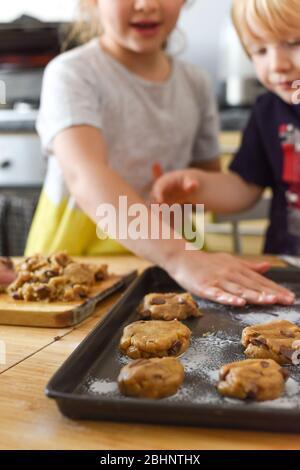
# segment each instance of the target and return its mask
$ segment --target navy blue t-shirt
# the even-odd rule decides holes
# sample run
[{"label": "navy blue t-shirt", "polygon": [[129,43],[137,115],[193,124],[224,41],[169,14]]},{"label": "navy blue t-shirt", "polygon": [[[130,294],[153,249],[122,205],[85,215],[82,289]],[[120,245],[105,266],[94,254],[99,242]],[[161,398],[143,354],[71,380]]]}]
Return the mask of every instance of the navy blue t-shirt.
[{"label": "navy blue t-shirt", "polygon": [[270,223],[266,237],[264,253],[300,255],[300,105],[290,105],[286,103],[273,93],[267,93],[259,97],[255,105],[249,122],[244,134],[242,144],[230,167],[231,171],[237,173],[246,181],[257,185],[263,188],[272,187],[273,197],[270,214]]}]

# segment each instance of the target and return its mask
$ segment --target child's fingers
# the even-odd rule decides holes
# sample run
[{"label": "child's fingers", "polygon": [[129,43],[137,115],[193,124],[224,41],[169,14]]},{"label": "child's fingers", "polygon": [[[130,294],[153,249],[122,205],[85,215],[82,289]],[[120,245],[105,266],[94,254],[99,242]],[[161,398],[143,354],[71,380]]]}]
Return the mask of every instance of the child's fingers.
[{"label": "child's fingers", "polygon": [[290,291],[270,280],[253,271],[250,271],[246,268],[244,272],[243,269],[239,274],[243,278],[245,283],[247,283],[247,286],[251,287],[255,286],[255,287],[259,286],[259,288],[267,292],[272,295],[276,295],[276,302],[282,304],[288,304],[286,305],[292,304],[295,300],[295,295]]},{"label": "child's fingers", "polygon": [[158,163],[154,163],[152,166],[152,177],[154,185],[154,186],[151,193],[151,198],[154,200],[152,201],[161,204],[163,201],[163,197],[162,192],[161,185],[156,184],[156,181],[160,179],[163,175],[163,171],[161,165]]},{"label": "child's fingers", "polygon": [[163,182],[159,181],[160,182],[156,182],[153,187],[151,193],[151,197],[154,202],[158,203],[162,203],[164,199],[165,184]]},{"label": "child's fingers", "polygon": [[158,163],[154,163],[152,166],[152,172],[153,180],[155,181],[159,179],[163,174],[163,171],[161,165]]},{"label": "child's fingers", "polygon": [[294,294],[289,290],[271,280],[266,277],[260,275],[260,274],[253,271],[249,271],[248,269],[244,270],[243,268],[242,272],[246,278],[247,277],[250,281],[250,279],[254,281],[255,282],[259,282],[261,286],[271,289],[275,292],[284,295],[286,295],[294,297]]},{"label": "child's fingers", "polygon": [[171,178],[166,175],[159,179],[159,181],[155,183],[153,190],[153,195],[154,195],[157,202],[160,203],[166,202],[168,199],[168,195],[172,195],[172,193],[177,192],[179,191],[177,190],[182,190],[182,182],[178,181],[179,180],[173,177]]},{"label": "child's fingers", "polygon": [[183,184],[183,188],[184,192],[185,192],[189,193],[195,191],[197,188],[198,190],[199,185],[198,181],[187,176],[187,177],[184,178]]},{"label": "child's fingers", "polygon": [[[241,283],[237,283],[228,281],[224,281],[221,285],[222,288],[228,292],[245,300],[249,303],[259,305],[269,305],[267,304],[273,305],[276,301],[276,295],[269,294],[266,292],[260,292],[255,289],[256,286],[252,286],[247,288],[241,286]],[[243,282],[242,278],[240,282]]]},{"label": "child's fingers", "polygon": [[156,191],[152,191],[151,195],[150,200],[152,204],[159,204],[163,203],[161,201],[161,196],[158,191],[154,190]]},{"label": "child's fingers", "polygon": [[195,294],[203,298],[219,303],[223,305],[244,306],[246,305],[246,300],[223,289],[218,287],[207,286],[205,287],[201,287]]},{"label": "child's fingers", "polygon": [[[152,191],[152,195],[156,202],[160,204],[164,203],[170,203],[176,201],[180,202],[184,201],[187,195],[194,191],[198,188],[198,181],[194,179],[189,176],[185,176],[179,173],[171,173],[160,176],[154,183]],[[155,172],[156,172],[157,177],[159,173],[156,168]]]},{"label": "child's fingers", "polygon": [[259,273],[265,273],[271,268],[271,264],[268,262],[261,262],[259,263],[255,262],[251,262],[243,260],[241,260],[242,263],[245,267],[250,269]]},{"label": "child's fingers", "polygon": [[[289,304],[293,303],[295,300],[295,294],[289,290],[277,284],[273,281],[265,277],[261,278],[260,276],[260,282],[265,288],[270,290],[277,295],[277,299],[278,303]],[[257,274],[263,274],[267,272],[272,266],[267,262],[257,263],[242,261],[242,265],[243,264],[247,270],[247,277],[251,278],[257,282]],[[248,271],[249,267],[252,273]]]},{"label": "child's fingers", "polygon": [[265,286],[262,283],[258,284],[258,280],[254,281],[245,276],[241,273],[236,273],[233,279],[233,283],[240,286],[243,286],[243,293],[241,296],[246,299],[248,303],[257,304],[268,304],[272,305],[278,302],[278,294],[276,291]]},{"label": "child's fingers", "polygon": [[166,200],[166,194],[168,191],[168,186],[166,185],[158,184],[154,189],[153,194],[155,201],[159,204],[161,204],[165,202]]}]

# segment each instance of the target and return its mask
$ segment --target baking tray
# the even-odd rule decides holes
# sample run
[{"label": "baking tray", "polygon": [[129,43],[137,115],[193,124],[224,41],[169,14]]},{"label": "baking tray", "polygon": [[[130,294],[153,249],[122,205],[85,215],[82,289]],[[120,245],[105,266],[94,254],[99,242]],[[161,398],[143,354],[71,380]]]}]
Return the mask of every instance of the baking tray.
[{"label": "baking tray", "polygon": [[46,390],[47,396],[55,399],[61,412],[70,418],[77,419],[110,420],[122,422],[127,421],[162,424],[171,424],[263,430],[278,432],[300,432],[300,368],[287,366],[290,376],[286,384],[286,393],[277,400],[259,403],[251,401],[243,401],[221,397],[215,389],[219,367],[230,362],[245,359],[240,341],[242,330],[248,325],[282,319],[286,319],[300,324],[300,270],[278,268],[270,270],[268,277],[292,289],[297,294],[297,300],[294,306],[273,306],[263,307],[249,306],[242,308],[224,306],[195,298],[205,315],[201,318],[184,321],[192,330],[191,348],[179,358],[184,365],[186,373],[184,383],[175,396],[159,400],[138,399],[124,397],[119,393],[116,382],[121,367],[127,363],[128,359],[120,354],[118,347],[123,328],[130,323],[137,320],[136,308],[146,293],[155,292],[183,291],[161,268],[154,267],[146,270],[131,286],[125,294],[104,319],[77,348],[48,383]]}]

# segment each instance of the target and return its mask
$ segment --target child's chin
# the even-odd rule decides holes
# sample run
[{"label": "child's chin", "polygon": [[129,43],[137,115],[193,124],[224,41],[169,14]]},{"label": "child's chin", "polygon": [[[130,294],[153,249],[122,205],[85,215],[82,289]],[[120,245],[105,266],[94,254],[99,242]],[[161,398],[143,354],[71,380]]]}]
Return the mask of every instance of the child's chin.
[{"label": "child's chin", "polygon": [[133,46],[133,50],[134,49],[136,53],[140,53],[141,54],[157,52],[161,50],[162,49],[162,45],[159,43],[155,42],[151,44],[149,40],[148,44],[139,43],[135,43]]},{"label": "child's chin", "polygon": [[276,90],[275,93],[286,103],[290,105],[295,104],[295,105],[300,103],[298,101],[299,99],[299,91],[298,94],[298,98],[296,95],[295,90]]}]

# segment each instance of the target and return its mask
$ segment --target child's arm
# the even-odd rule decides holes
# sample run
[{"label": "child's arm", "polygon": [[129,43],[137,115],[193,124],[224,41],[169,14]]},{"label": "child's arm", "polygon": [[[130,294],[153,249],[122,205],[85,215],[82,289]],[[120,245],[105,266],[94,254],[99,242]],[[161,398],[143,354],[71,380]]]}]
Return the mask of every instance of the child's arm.
[{"label": "child's arm", "polygon": [[198,169],[203,170],[209,172],[220,172],[221,170],[221,162],[219,157],[217,155],[214,159],[208,160],[200,161],[196,163],[191,164],[190,167],[192,169]]},{"label": "child's arm", "polygon": [[234,173],[206,172],[199,170],[188,169],[169,173],[164,175],[156,181],[153,187],[152,194],[153,199],[160,203],[164,202],[169,204],[180,203],[205,204],[205,210],[221,213],[232,213],[244,211],[252,206],[262,196],[263,188],[246,182],[238,175]]},{"label": "child's arm", "polygon": [[[268,303],[293,303],[294,297],[290,292],[261,276],[258,272],[263,272],[268,268],[268,264],[264,263],[260,264],[241,261],[229,255],[208,254],[203,252],[186,251],[186,241],[174,239],[171,234],[171,240],[140,239],[134,240],[129,238],[120,242],[137,255],[144,257],[166,269],[171,276],[181,285],[195,294],[223,304],[244,305],[248,302],[261,304]],[[118,217],[119,195],[128,197],[128,206],[137,203],[145,204],[135,191],[114,171],[107,165],[107,155],[105,143],[100,131],[90,126],[76,126],[60,132],[54,140],[54,151],[62,169],[65,179],[70,190],[80,207],[97,223],[96,210],[101,203],[109,203],[114,206]],[[150,220],[150,209],[147,209],[149,218]]]}]

